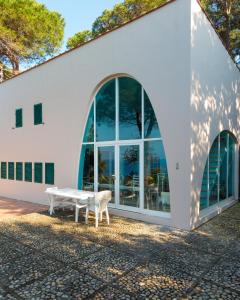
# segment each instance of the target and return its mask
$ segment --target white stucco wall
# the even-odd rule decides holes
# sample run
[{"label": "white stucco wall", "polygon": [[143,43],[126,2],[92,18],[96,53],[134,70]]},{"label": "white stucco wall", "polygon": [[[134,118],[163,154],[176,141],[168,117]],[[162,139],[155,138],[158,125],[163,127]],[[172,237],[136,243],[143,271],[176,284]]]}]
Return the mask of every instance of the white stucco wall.
[{"label": "white stucco wall", "polygon": [[[240,73],[205,15],[199,5],[195,0],[191,0],[191,78],[191,137],[191,205],[190,209],[191,217],[191,228],[201,223],[199,216],[199,200],[203,173],[209,150],[216,136],[223,130],[228,130],[234,134],[239,142],[240,134],[240,119],[239,115],[240,101]],[[236,176],[236,186],[235,198],[237,198],[238,176]],[[236,154],[236,175],[238,174],[238,157]],[[216,206],[214,211],[221,211]]]},{"label": "white stucco wall", "polygon": [[[161,218],[157,222],[183,228],[189,228],[190,216],[190,144],[190,104],[190,7],[188,0],[178,0],[84,46],[21,75],[0,85],[0,135],[2,139],[0,161],[26,162],[55,162],[55,182],[57,187],[77,187],[78,168],[82,137],[87,116],[93,95],[101,82],[110,76],[117,74],[128,74],[138,80],[144,87],[150,98],[158,120],[164,144],[167,159],[170,184],[171,210],[171,221]],[[46,203],[45,184],[39,184],[6,180],[0,180],[0,195],[35,202]],[[43,117],[44,125],[33,126],[33,105],[39,102],[43,103]],[[14,129],[15,108],[23,108],[23,128]],[[180,169],[176,171],[176,163],[179,163]]]}]

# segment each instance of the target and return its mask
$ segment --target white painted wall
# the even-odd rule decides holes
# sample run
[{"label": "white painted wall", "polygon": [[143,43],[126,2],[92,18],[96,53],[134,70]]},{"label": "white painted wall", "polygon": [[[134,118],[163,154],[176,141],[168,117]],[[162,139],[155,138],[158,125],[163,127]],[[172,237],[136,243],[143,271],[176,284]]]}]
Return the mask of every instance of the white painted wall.
[{"label": "white painted wall", "polygon": [[[199,200],[203,173],[209,150],[216,136],[223,130],[230,130],[236,137],[239,141],[240,135],[240,118],[239,114],[240,102],[240,73],[227,52],[199,5],[195,0],[191,0],[191,77],[191,137],[191,207],[191,226],[192,228],[201,223],[199,216]],[[236,175],[238,174],[238,155],[236,155]],[[238,189],[238,176],[236,176],[236,183],[235,185]],[[222,210],[215,207],[215,213]],[[237,198],[237,189],[234,197]],[[210,209],[208,213],[213,213]]]},{"label": "white painted wall", "polygon": [[[184,228],[189,228],[189,212],[190,192],[189,177],[190,163],[189,119],[190,75],[190,9],[188,0],[178,0],[84,46],[41,66],[21,75],[0,85],[0,135],[2,139],[0,161],[22,161],[43,162],[47,161],[55,163],[55,179],[57,187],[77,187],[78,167],[82,137],[87,116],[92,97],[101,82],[109,76],[122,73],[131,75],[142,84],[150,98],[157,117],[163,138],[168,164],[171,198],[171,225]],[[0,195],[35,202],[46,203],[45,185],[5,180],[0,180]],[[43,117],[45,125],[33,126],[33,104],[43,102]],[[15,108],[23,107],[23,128],[13,130],[14,122]],[[169,220],[163,218],[160,223],[169,224]],[[176,170],[177,161],[180,166],[180,170]]]}]

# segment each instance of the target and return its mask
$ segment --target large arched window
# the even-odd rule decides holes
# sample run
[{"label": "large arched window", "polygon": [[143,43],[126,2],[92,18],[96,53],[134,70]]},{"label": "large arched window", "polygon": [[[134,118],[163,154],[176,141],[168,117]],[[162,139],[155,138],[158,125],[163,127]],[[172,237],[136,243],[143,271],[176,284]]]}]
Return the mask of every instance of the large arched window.
[{"label": "large arched window", "polygon": [[214,141],[210,150],[208,158],[205,167],[202,182],[201,192],[200,199],[200,208],[201,210],[218,203],[230,197],[234,196],[234,174],[235,148],[236,140],[232,134],[227,131],[223,131],[218,135]]},{"label": "large arched window", "polygon": [[114,206],[134,210],[141,210],[170,211],[170,197],[167,164],[162,139],[154,111],[147,94],[139,83],[134,79],[127,77],[119,77],[111,80],[104,84],[98,92],[95,97],[91,107],[85,129],[80,159],[78,187],[79,189],[100,191],[105,189],[112,190],[113,196],[112,202]]}]

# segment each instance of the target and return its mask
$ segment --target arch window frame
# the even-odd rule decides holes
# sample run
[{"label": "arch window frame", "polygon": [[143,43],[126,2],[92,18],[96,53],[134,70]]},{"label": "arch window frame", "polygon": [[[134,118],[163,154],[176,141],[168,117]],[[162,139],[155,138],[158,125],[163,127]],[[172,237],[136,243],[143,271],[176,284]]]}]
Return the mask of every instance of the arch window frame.
[{"label": "arch window frame", "polygon": [[[148,142],[161,141],[163,146],[163,141],[159,125],[157,119],[156,122],[158,129],[159,133],[159,137],[145,137],[145,101],[149,101],[152,107],[151,102],[144,88],[135,78],[126,75],[122,75],[109,78],[101,84],[94,94],[93,99],[89,107],[87,117],[85,121],[85,125],[83,133],[83,137],[81,145],[79,167],[82,171],[79,170],[78,176],[83,176],[83,170],[84,166],[81,168],[82,150],[89,145],[93,145],[94,149],[94,191],[97,192],[98,180],[98,154],[98,147],[105,146],[115,146],[115,157],[119,156],[120,148],[121,146],[130,145],[140,145],[140,159],[143,163],[140,164],[140,178],[141,186],[144,187],[140,191],[140,206],[136,208],[122,205],[120,203],[119,195],[117,195],[119,202],[109,205],[112,207],[135,212],[146,212],[150,215],[155,215],[165,217],[170,217],[170,213],[171,209],[169,211],[151,210],[144,208],[144,191],[145,187],[144,182],[144,151],[145,143]],[[120,139],[120,117],[119,119],[120,111],[119,109],[120,97],[119,78],[129,78],[134,80],[140,85],[141,89],[141,136],[137,139]],[[97,140],[97,103],[96,98],[101,89],[111,80],[114,80],[115,88],[115,95],[114,99],[115,103],[115,139],[112,140],[102,141]],[[93,141],[84,141],[87,128],[89,125],[88,120],[93,109],[93,116],[91,117],[93,124]],[[118,163],[115,162],[115,174],[119,172],[120,167]],[[154,110],[152,106],[155,118],[156,116]],[[116,181],[115,188],[118,183],[120,182]],[[166,159],[165,150],[164,152],[165,157]],[[168,167],[167,169],[167,175],[168,173]],[[169,194],[170,192],[170,186],[169,188]]]},{"label": "arch window frame", "polygon": [[[235,175],[236,177],[234,164],[236,157],[236,144],[237,142],[235,136],[231,132],[227,130],[222,130],[216,137],[211,145],[209,150],[207,159],[203,173],[202,178],[201,188],[199,202],[199,211],[202,212],[206,210],[215,206],[219,206],[219,204],[225,201],[234,197],[235,191]],[[215,145],[217,142],[217,166],[216,170],[217,178],[217,198],[214,204],[210,204],[210,195],[211,191],[210,186],[210,157],[211,151]],[[221,149],[222,151],[221,144],[221,137],[223,134],[227,134],[226,161],[226,173],[225,177],[226,181],[226,198],[222,199],[220,197],[220,191],[221,187],[220,183],[221,175]],[[232,167],[233,165],[232,174],[232,195],[229,194],[229,171],[230,167],[229,156],[231,150],[230,147],[230,137],[232,140],[234,145],[233,154],[232,152],[233,158]],[[203,183],[205,172],[207,166],[207,194],[206,205],[202,204],[202,193]]]}]

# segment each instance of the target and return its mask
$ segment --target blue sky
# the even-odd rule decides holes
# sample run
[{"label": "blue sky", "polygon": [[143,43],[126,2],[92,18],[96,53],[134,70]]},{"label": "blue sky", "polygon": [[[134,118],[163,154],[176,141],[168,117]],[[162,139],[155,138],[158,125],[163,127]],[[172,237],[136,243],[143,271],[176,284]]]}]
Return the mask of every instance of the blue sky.
[{"label": "blue sky", "polygon": [[[64,17],[66,25],[65,26],[65,36],[64,43],[65,44],[68,38],[72,36],[77,32],[87,29],[91,29],[91,26],[95,19],[102,13],[104,9],[111,9],[115,4],[123,2],[121,0],[39,0],[37,1],[46,5],[48,9],[56,11],[60,13]],[[64,45],[63,50],[65,49],[65,45]]]}]

